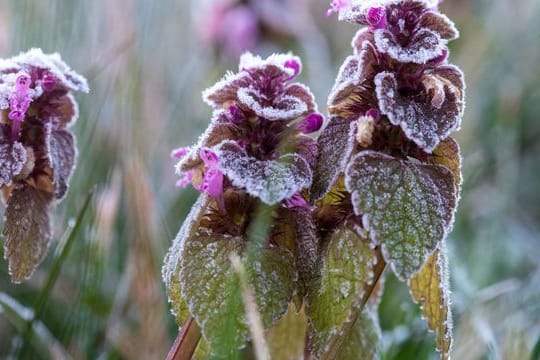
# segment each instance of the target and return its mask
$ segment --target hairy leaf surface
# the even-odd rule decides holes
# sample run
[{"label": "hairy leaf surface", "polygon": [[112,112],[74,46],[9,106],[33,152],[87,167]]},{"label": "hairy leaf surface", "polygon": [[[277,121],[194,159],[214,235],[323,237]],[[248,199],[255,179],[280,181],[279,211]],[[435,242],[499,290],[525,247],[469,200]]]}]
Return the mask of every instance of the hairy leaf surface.
[{"label": "hairy leaf surface", "polygon": [[176,318],[178,324],[182,326],[189,314],[189,310],[186,302],[181,293],[180,278],[180,257],[182,245],[184,241],[195,234],[202,216],[207,206],[209,200],[207,194],[201,194],[191,209],[177,235],[166,255],[162,271],[162,277],[165,284],[169,301],[171,305],[171,311]]},{"label": "hairy leaf surface", "polygon": [[308,296],[308,315],[310,319],[310,341],[313,353],[317,359],[326,352],[333,342],[342,340],[349,335],[343,333],[345,324],[350,320],[353,313],[358,310],[364,293],[364,286],[372,281],[373,275],[372,269],[376,258],[375,254],[368,240],[363,238],[347,226],[343,226],[331,235],[326,249],[322,253],[319,276],[315,281]]},{"label": "hairy leaf surface", "polygon": [[287,154],[282,156],[277,160],[270,160],[262,161],[246,155],[244,150],[238,146],[235,142],[229,141],[224,141],[216,149],[219,159],[220,170],[229,178],[234,185],[245,189],[251,195],[259,198],[265,203],[269,205],[273,205],[283,200],[291,197],[303,189],[311,185],[312,177],[312,172],[306,160],[298,154]]},{"label": "hairy leaf surface", "polygon": [[[245,243],[239,238],[206,236],[200,234],[189,238],[183,243],[181,255],[181,270],[180,274],[182,294],[188,303],[190,311],[200,326],[205,337],[211,344],[213,352],[222,355],[226,355],[243,347],[248,339],[249,333],[244,314],[244,307],[238,275],[232,269],[230,256],[234,254],[242,254]],[[246,265],[249,284],[254,292],[260,314],[264,325],[269,326],[277,322],[286,311],[293,294],[296,275],[294,268],[294,260],[290,252],[277,248],[264,250],[260,258]]]},{"label": "hairy leaf surface", "polygon": [[464,105],[463,98],[463,84],[461,74],[456,68],[448,67],[443,74],[438,70],[429,76],[428,80],[438,85],[440,90],[432,101],[426,101],[425,97],[405,96],[400,93],[398,83],[394,74],[386,72],[377,74],[375,80],[377,95],[381,112],[386,115],[392,124],[401,126],[406,136],[427,152],[432,152],[442,140],[448,137],[451,133],[459,128]]},{"label": "hairy leaf surface", "polygon": [[372,151],[366,151],[358,154],[351,162],[346,171],[346,188],[351,193],[355,214],[363,216],[364,225],[369,231],[372,241],[381,245],[385,260],[391,264],[394,271],[401,280],[409,279],[414,272],[418,271],[426,259],[444,238],[452,223],[457,199],[453,176],[449,170],[444,167],[436,165],[423,165],[397,159],[384,154]]}]

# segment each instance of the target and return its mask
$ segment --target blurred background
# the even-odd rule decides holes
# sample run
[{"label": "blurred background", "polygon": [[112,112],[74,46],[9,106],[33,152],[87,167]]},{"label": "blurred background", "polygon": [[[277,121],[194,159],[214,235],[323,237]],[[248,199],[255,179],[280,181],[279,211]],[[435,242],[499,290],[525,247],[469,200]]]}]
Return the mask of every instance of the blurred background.
[{"label": "blurred background", "polygon": [[[9,281],[6,261],[0,260],[0,301],[13,306],[0,308],[0,358],[8,357],[20,337],[22,317],[34,308],[57,261],[57,249],[91,188],[97,185],[97,190],[51,292],[39,314],[41,334],[27,353],[27,358],[124,359],[163,359],[178,331],[169,311],[160,272],[163,257],[196,196],[195,190],[175,188],[174,162],[168,156],[172,148],[193,143],[208,123],[212,111],[201,101],[200,92],[218,80],[227,69],[236,70],[239,53],[248,48],[263,55],[290,49],[305,60],[301,80],[312,88],[322,109],[341,63],[351,51],[349,44],[356,27],[324,16],[329,2],[321,0],[161,0],[157,1],[135,0],[0,0],[0,57],[9,57],[36,46],[47,52],[59,51],[66,62],[89,79],[91,94],[78,96],[82,115],[74,127],[78,138],[79,160],[67,198],[55,209],[55,239],[45,260],[28,283],[13,286]],[[539,0],[447,0],[441,7],[461,30],[461,38],[451,44],[451,60],[465,71],[467,82],[467,108],[461,131],[457,135],[464,157],[464,185],[455,227],[448,240],[449,247],[455,335],[454,359],[532,359],[540,355],[540,21]],[[434,336],[429,333],[405,286],[389,275],[380,311],[384,334],[383,357],[387,359],[436,359]]]}]

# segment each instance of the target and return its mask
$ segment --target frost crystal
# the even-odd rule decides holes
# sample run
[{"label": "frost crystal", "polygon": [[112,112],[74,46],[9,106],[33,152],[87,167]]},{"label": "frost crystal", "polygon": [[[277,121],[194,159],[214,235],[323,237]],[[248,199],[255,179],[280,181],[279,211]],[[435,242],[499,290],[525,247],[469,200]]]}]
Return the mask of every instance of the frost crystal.
[{"label": "frost crystal", "polygon": [[419,269],[429,255],[445,237],[452,224],[457,199],[456,190],[453,177],[449,170],[441,166],[409,164],[384,154],[371,151],[366,151],[358,154],[351,162],[347,169],[345,182],[347,189],[352,195],[352,202],[356,214],[366,216],[369,224],[369,232],[374,243],[382,245],[383,253],[387,261],[391,263],[395,273],[401,279],[407,279]]},{"label": "frost crystal", "polygon": [[[451,133],[459,128],[464,107],[463,96],[463,90],[464,86],[461,72],[457,68],[449,66],[435,70],[424,78],[431,80],[423,82],[429,86],[423,92],[415,96],[405,95],[400,95],[398,83],[394,74],[385,72],[378,74],[375,79],[377,95],[381,112],[386,115],[392,124],[401,126],[407,137],[427,152],[430,153],[436,148],[440,141],[445,139]],[[439,84],[434,89],[431,84],[433,83]],[[431,96],[431,101],[425,100]]]},{"label": "frost crystal", "polygon": [[232,181],[233,185],[243,188],[250,194],[259,198],[267,204],[272,205],[291,197],[304,188],[308,187],[311,183],[312,175],[310,168],[306,161],[300,156],[296,154],[287,154],[282,156],[277,160],[268,160],[262,161],[246,155],[242,148],[233,142],[225,141],[216,149],[219,159],[220,168],[227,177]]}]

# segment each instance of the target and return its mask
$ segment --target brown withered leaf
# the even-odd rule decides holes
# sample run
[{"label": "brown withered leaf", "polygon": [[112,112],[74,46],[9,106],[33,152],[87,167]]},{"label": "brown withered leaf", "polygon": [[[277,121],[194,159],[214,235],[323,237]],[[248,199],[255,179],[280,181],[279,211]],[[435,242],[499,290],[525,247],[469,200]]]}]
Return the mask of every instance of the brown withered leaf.
[{"label": "brown withered leaf", "polygon": [[419,272],[415,273],[411,278],[409,282],[410,291],[414,301],[420,304],[424,315],[427,321],[429,330],[435,331],[437,347],[441,354],[441,359],[449,359],[452,342],[452,323],[448,284],[448,275],[446,250],[441,243],[441,248],[437,249],[427,260]]},{"label": "brown withered leaf", "polygon": [[53,195],[25,185],[16,188],[8,199],[3,233],[5,237],[4,254],[9,263],[9,272],[13,282],[19,283],[30,278],[34,271],[44,258],[51,240],[52,232],[50,218],[50,209],[53,199]]}]

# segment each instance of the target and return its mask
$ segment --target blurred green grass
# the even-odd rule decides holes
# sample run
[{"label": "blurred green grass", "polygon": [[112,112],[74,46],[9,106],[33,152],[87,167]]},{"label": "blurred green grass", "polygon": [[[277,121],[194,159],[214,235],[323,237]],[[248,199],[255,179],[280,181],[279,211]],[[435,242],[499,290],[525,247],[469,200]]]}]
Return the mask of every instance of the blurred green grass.
[{"label": "blurred green grass", "polygon": [[[168,311],[160,271],[163,256],[197,193],[176,188],[170,149],[192,143],[208,122],[210,111],[200,99],[200,92],[220,78],[227,68],[235,69],[237,60],[224,58],[198,39],[197,30],[206,15],[197,13],[197,1],[98,0],[94,1],[51,0],[5,0],[0,3],[0,57],[8,57],[31,47],[60,52],[67,63],[90,79],[91,94],[78,97],[82,113],[74,129],[78,137],[79,159],[67,198],[58,206],[54,222],[56,239],[60,238],[82,205],[88,190],[97,184],[95,199],[42,313],[41,321],[73,358],[163,358],[178,329]],[[538,189],[540,170],[540,30],[538,1],[482,0],[445,1],[442,7],[461,29],[461,38],[452,44],[452,60],[464,69],[468,85],[466,114],[459,137],[464,157],[464,187],[454,230],[449,239],[456,338],[454,349],[455,359],[527,359],[540,336],[540,280],[538,258],[540,251],[540,193]],[[319,0],[306,3],[311,24],[308,33],[263,46],[261,51],[292,50],[304,58],[307,70],[302,79],[312,87],[322,108],[340,64],[350,51],[349,44],[356,27],[323,17],[328,2]],[[416,305],[411,304],[405,286],[389,276],[380,312],[384,335],[384,359],[435,359],[433,334],[427,334]],[[0,267],[0,290],[30,309],[44,285],[54,261],[55,240],[47,258],[27,284],[15,286],[9,283],[4,261]],[[0,357],[8,356],[19,331],[0,314]],[[50,357],[30,350],[31,358]]]}]

